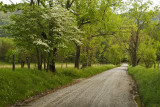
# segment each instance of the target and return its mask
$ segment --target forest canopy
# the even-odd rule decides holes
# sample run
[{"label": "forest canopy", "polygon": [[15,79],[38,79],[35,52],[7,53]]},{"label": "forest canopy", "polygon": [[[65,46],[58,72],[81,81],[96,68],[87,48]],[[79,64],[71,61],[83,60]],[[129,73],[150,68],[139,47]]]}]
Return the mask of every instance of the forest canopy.
[{"label": "forest canopy", "polygon": [[[95,63],[108,63],[119,64],[122,62],[129,62],[133,67],[141,63],[145,64],[147,68],[151,67],[160,59],[159,30],[159,9],[156,5],[154,8],[149,8],[152,6],[152,2],[149,0],[145,2],[138,0],[130,0],[125,2],[121,0],[53,0],[26,0],[22,3],[8,5],[1,3],[0,6],[1,14],[5,17],[0,17],[0,31],[1,37],[6,37],[14,41],[14,45],[10,46],[2,56],[10,56],[15,55],[17,59],[17,63],[24,63],[27,57],[30,61],[38,64],[38,69],[41,70],[42,68],[42,64],[45,63],[45,69],[53,71],[56,71],[55,66],[55,62],[70,62],[75,63],[75,68],[80,68],[80,63],[82,66],[82,68],[89,66]],[[1,39],[0,49],[4,48],[7,42]],[[2,61],[10,61],[4,59]]]}]

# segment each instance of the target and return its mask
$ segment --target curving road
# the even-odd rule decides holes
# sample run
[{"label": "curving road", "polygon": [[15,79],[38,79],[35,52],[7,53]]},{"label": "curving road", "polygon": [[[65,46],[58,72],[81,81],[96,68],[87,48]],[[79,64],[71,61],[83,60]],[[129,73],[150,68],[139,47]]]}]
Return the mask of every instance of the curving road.
[{"label": "curving road", "polygon": [[106,71],[83,81],[79,83],[66,88],[62,89],[50,94],[40,98],[35,101],[30,103],[24,106],[35,107],[137,107],[137,106],[133,98],[133,96],[130,92],[132,89],[132,80],[129,75],[128,77],[127,71],[128,65],[126,64],[124,64],[120,67],[119,67]]}]

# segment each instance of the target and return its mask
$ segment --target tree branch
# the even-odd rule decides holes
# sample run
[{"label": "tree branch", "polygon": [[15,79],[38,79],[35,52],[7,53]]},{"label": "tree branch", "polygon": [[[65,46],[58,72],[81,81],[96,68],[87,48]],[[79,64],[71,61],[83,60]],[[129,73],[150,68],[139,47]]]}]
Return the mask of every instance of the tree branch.
[{"label": "tree branch", "polygon": [[71,9],[69,9],[70,12],[77,16],[78,16],[80,15],[76,13]]},{"label": "tree branch", "polygon": [[71,4],[70,1],[71,0],[67,0],[66,7],[67,10],[69,10],[69,7],[70,9],[75,0],[72,0]]},{"label": "tree branch", "polygon": [[70,8],[74,2],[75,1],[77,0],[72,0],[71,4],[70,2]]},{"label": "tree branch", "polygon": [[13,4],[15,4],[11,1],[13,0],[8,0]]},{"label": "tree branch", "polygon": [[82,22],[79,26],[80,29],[82,25],[83,27],[84,24],[88,24],[92,22],[89,21],[83,22],[83,19]]}]

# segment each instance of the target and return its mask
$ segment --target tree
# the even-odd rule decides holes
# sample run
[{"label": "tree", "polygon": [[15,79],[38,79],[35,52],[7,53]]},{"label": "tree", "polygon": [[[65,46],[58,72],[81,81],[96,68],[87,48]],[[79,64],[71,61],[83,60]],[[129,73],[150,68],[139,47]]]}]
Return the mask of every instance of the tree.
[{"label": "tree", "polygon": [[[112,15],[112,11],[111,7],[115,7],[114,8],[120,4],[121,0],[102,0],[91,0],[93,1],[87,0],[79,0],[81,1],[75,0],[57,0],[58,3],[62,5],[61,6],[67,9],[76,16],[77,24],[78,28],[86,32],[87,32],[88,29],[82,28],[86,26],[87,26],[92,29],[94,29],[94,31],[91,31],[90,34],[84,34],[86,39],[88,35],[88,41],[92,39],[92,35],[94,37],[99,35],[104,36],[106,34],[110,33],[110,34],[114,32],[110,32],[105,30],[106,26],[103,25],[108,25],[104,22],[107,21],[108,17],[106,17],[106,13],[108,16],[110,12]],[[82,54],[81,49],[82,49],[80,45],[75,44],[76,46],[76,55],[75,64],[75,68],[79,68],[80,60],[81,52]],[[81,38],[80,41],[82,41]],[[83,38],[84,38],[84,37],[80,37]]]},{"label": "tree", "polygon": [[114,45],[113,45],[109,48],[108,53],[108,58],[111,63],[115,65],[116,65],[120,64],[123,57],[123,51],[122,46],[120,46],[116,44]]},{"label": "tree", "polygon": [[[76,27],[74,18],[72,18],[70,14],[67,10],[62,8],[59,6],[55,6],[51,8],[47,8],[45,9],[38,7],[35,6],[31,7],[29,6],[22,10],[22,13],[20,14],[13,15],[11,18],[14,23],[10,24],[7,28],[13,38],[14,38],[18,45],[22,46],[31,50],[32,49],[37,50],[37,59],[39,60],[42,54],[47,53],[48,61],[48,62],[51,66],[52,63],[52,68],[50,68],[51,71],[55,71],[55,60],[57,49],[62,47],[64,46],[66,42],[71,41],[77,42],[79,41],[75,38],[78,38],[78,32],[80,32]],[[50,26],[52,22],[52,28],[51,30]],[[40,61],[37,63],[40,64]]]},{"label": "tree", "polygon": [[134,0],[134,1],[131,8],[129,10],[128,17],[132,19],[132,24],[133,22],[134,26],[129,28],[131,28],[131,30],[130,42],[129,47],[129,54],[131,58],[132,65],[133,67],[137,65],[138,58],[137,55],[140,43],[140,40],[139,39],[143,29],[145,28],[143,27],[149,25],[152,21],[157,12],[155,11],[149,10],[149,7],[153,4],[149,1],[145,2],[138,0]]}]

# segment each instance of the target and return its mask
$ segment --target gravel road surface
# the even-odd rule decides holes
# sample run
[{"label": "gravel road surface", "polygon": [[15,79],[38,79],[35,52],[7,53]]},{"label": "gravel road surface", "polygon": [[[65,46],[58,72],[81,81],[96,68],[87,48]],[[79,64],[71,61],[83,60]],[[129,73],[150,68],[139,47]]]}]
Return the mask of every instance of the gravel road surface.
[{"label": "gravel road surface", "polygon": [[33,102],[31,102],[24,106],[35,107],[137,107],[132,94],[130,93],[132,89],[132,81],[131,77],[127,74],[127,70],[128,66],[127,64],[122,64],[122,66],[104,72],[87,79],[84,80],[77,84],[64,88],[40,98]]}]

